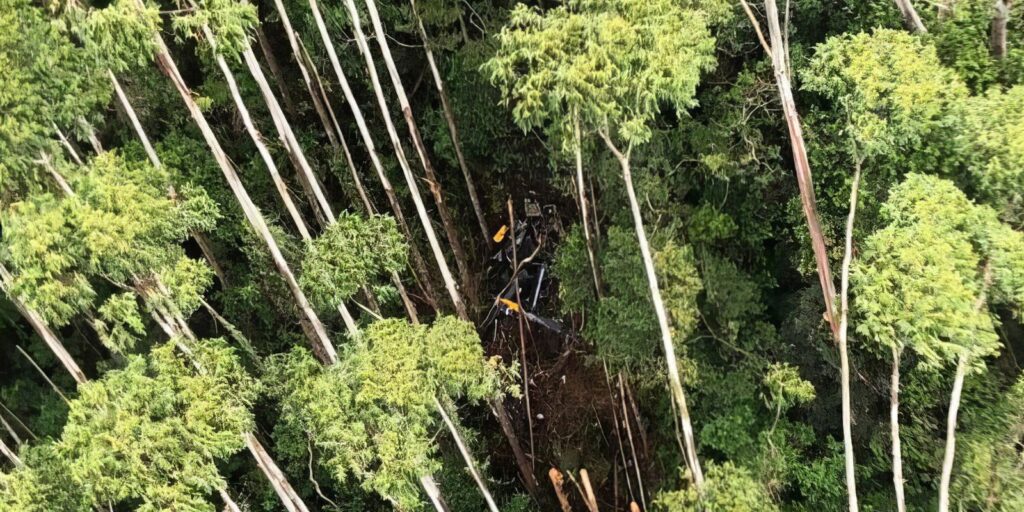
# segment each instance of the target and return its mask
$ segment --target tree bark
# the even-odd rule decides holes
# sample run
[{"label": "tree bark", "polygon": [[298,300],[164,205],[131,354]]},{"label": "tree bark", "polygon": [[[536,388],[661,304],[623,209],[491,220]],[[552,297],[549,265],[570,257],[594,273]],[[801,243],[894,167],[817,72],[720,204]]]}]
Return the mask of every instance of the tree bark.
[{"label": "tree bark", "polygon": [[540,498],[537,481],[535,477],[530,463],[522,449],[503,402],[499,399],[491,399],[489,404],[495,417],[498,421],[504,435],[512,448],[514,457],[525,486],[528,492],[536,503],[540,503]]},{"label": "tree bark", "polygon": [[262,23],[256,23],[254,29],[257,41],[264,56],[276,86],[284,104],[288,115],[295,119],[298,115],[298,112],[284,80],[284,74],[270,44],[263,27]]},{"label": "tree bark", "polygon": [[216,54],[216,48],[213,36],[208,27],[204,26],[203,30],[210,44],[214,46],[215,59],[229,87],[230,93],[242,120],[244,126],[269,172],[276,188],[288,213],[301,236],[305,240],[310,240],[311,236],[307,226],[292,198],[291,194],[278,169],[275,162],[266,145],[262,135],[255,126],[238,88],[237,84],[232,71],[223,56]]},{"label": "tree bark", "polygon": [[[157,168],[161,168],[162,164],[147,134],[127,96],[115,74],[109,68],[107,71],[121,106],[129,120],[151,163]],[[211,266],[223,286],[227,286],[227,279],[222,267],[214,255],[211,244],[205,234],[196,231],[190,233],[196,241],[205,258]],[[176,196],[171,187],[171,193],[172,197]]]},{"label": "tree bark", "polygon": [[940,482],[938,511],[943,512],[949,512],[949,489],[955,454],[957,419],[968,359],[965,354],[959,357],[956,369],[947,420],[946,442]]},{"label": "tree bark", "polygon": [[478,470],[477,466],[462,437],[449,415],[444,405],[435,396],[434,400],[436,409],[443,419],[457,446],[465,462],[470,473],[481,492],[491,512],[498,512],[498,508],[491,494]]},{"label": "tree bark", "polygon": [[[958,411],[961,399],[963,384],[969,359],[969,355],[966,351],[961,353],[958,359],[947,419],[947,425],[946,442],[939,491],[939,512],[949,512],[949,488],[951,481],[952,470],[955,458],[956,432]],[[979,295],[974,305],[975,314],[981,312],[987,302],[987,294],[993,280],[993,275],[990,262],[986,262],[983,269],[983,281]]]},{"label": "tree bark", "polygon": [[310,202],[323,213],[326,218],[327,223],[333,223],[335,217],[316,176],[309,163],[301,146],[296,138],[289,122],[285,116],[252,50],[251,46],[247,46],[242,52],[243,58],[250,72],[258,86],[270,112],[279,136],[290,159],[296,167],[300,180],[305,182],[304,188],[308,189],[306,194],[313,194],[309,198]]},{"label": "tree bark", "polygon": [[600,300],[603,296],[603,289],[600,271],[597,262],[593,238],[591,234],[587,202],[586,185],[584,181],[582,158],[581,135],[580,122],[578,112],[574,110],[574,152],[576,168],[576,178],[582,222],[589,263],[594,283],[596,296]]},{"label": "tree bark", "polygon": [[398,224],[409,242],[411,259],[415,273],[421,276],[420,282],[423,286],[427,301],[434,309],[438,310],[437,296],[430,281],[424,260],[417,247],[390,181],[387,177],[374,144],[361,109],[352,92],[340,63],[316,0],[310,0],[310,5],[313,16],[344,95],[357,124],[358,129],[369,154],[373,166],[382,185]]},{"label": "tree bark", "polygon": [[911,0],[894,0],[903,17],[906,28],[914,33],[922,34],[927,33],[927,30],[920,18]]},{"label": "tree bark", "polygon": [[24,464],[15,452],[0,438],[0,451],[4,456],[10,460],[13,465],[17,468],[23,468]]},{"label": "tree bark", "polygon": [[253,433],[244,433],[243,437],[248,449],[256,461],[261,470],[269,481],[288,512],[310,512],[307,507],[292,487],[285,476],[281,471],[260,442]]},{"label": "tree bark", "polygon": [[431,475],[424,475],[420,477],[421,484],[437,512],[448,512],[448,508],[440,492],[439,488]]},{"label": "tree bark", "polygon": [[897,505],[897,512],[906,512],[904,488],[904,482],[902,466],[902,458],[899,423],[899,402],[900,368],[901,349],[893,347],[892,352],[893,359],[890,383],[890,415],[891,447],[893,463],[893,479]]},{"label": "tree bark", "polygon": [[67,351],[63,344],[40,315],[11,293],[10,287],[13,277],[4,264],[0,264],[0,287],[19,311],[29,322],[40,337],[76,382],[81,384],[87,381],[87,377]]},{"label": "tree bark", "polygon": [[851,188],[849,212],[846,225],[844,256],[841,271],[841,293],[840,298],[841,304],[838,345],[840,358],[841,372],[842,416],[844,440],[845,468],[849,510],[853,512],[858,509],[856,486],[854,451],[852,437],[852,418],[850,384],[850,372],[848,356],[849,298],[849,277],[853,254],[852,244],[858,194],[861,175],[861,161],[858,156],[855,166],[855,172]]},{"label": "tree bark", "polygon": [[679,371],[667,315],[658,283],[652,255],[649,245],[639,205],[633,185],[629,157],[629,150],[624,154],[615,146],[608,134],[602,131],[600,135],[619,163],[621,168],[643,261],[653,305],[661,333],[662,343],[666,361],[669,383],[673,398],[678,408],[686,451],[684,455],[693,474],[695,486],[699,489],[704,483],[703,473],[697,456],[693,429]]},{"label": "tree bark", "polygon": [[[387,35],[384,31],[377,9],[375,0],[363,0],[366,5],[377,42],[394,89],[398,98],[400,107],[418,157],[425,171],[427,184],[437,206],[438,212],[458,269],[463,293],[468,296],[471,304],[476,301],[475,284],[469,266],[468,257],[461,241],[455,221],[445,200],[440,180],[437,175],[428,154],[416,121],[402,81],[390,51]],[[366,51],[366,59],[372,60],[369,48],[364,39],[363,47]],[[358,38],[363,32],[359,26],[356,30]],[[346,3],[354,4],[354,0],[346,0]]]},{"label": "tree bark", "polygon": [[834,337],[838,337],[838,327],[835,316],[834,301],[835,293],[825,241],[816,209],[816,202],[811,171],[807,157],[800,120],[793,96],[779,20],[777,6],[775,0],[765,0],[766,15],[769,29],[771,58],[789,135],[803,211],[808,227],[816,263],[819,280],[823,293],[826,317]]},{"label": "tree bark", "polygon": [[990,45],[990,50],[993,57],[1000,60],[1004,59],[1007,55],[1007,30],[1012,0],[996,0],[994,6],[994,13],[991,24]]},{"label": "tree bark", "polygon": [[[419,189],[404,152],[400,138],[390,116],[390,112],[373,58],[365,36],[362,31],[360,18],[354,0],[344,0],[355,35],[356,43],[364,57],[375,96],[386,128],[422,225],[451,300],[460,319],[469,320],[468,312],[440,245],[437,236],[422,199]],[[405,110],[407,122],[411,115],[411,111]],[[371,15],[375,11],[371,8]],[[456,261],[460,260],[457,254]]]},{"label": "tree bark", "polygon": [[453,110],[441,75],[435,61],[428,36],[421,18],[418,14],[416,7],[415,0],[410,0],[412,13],[415,18],[435,85],[440,97],[443,111],[456,156],[467,186],[468,193],[484,239],[486,246],[491,246],[491,232],[487,225],[485,216],[472,175],[468,167],[463,153]]},{"label": "tree bark", "polygon": [[225,505],[225,511],[230,512],[242,512],[239,506],[229,494],[226,489],[218,489],[219,494],[221,498]]},{"label": "tree bark", "polygon": [[[336,352],[326,330],[302,291],[268,227],[264,218],[250,198],[241,181],[199,107],[193,98],[190,90],[181,75],[162,38],[158,33],[153,33],[157,46],[157,63],[173,83],[208,145],[239,203],[248,221],[254,230],[265,242],[276,267],[288,286],[302,315],[302,324],[305,331],[319,357],[331,362],[337,361]],[[145,7],[140,0],[136,0],[137,7],[142,11]]]}]

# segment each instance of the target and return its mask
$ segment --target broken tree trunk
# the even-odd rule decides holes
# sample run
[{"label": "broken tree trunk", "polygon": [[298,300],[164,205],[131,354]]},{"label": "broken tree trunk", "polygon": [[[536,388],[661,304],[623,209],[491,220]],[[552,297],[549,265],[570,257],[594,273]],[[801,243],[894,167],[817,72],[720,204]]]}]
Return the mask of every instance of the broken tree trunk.
[{"label": "broken tree trunk", "polygon": [[802,132],[802,127],[793,96],[784,44],[775,0],[764,0],[770,39],[769,48],[778,90],[789,134],[803,212],[807,223],[815,258],[820,285],[822,289],[825,309],[825,314],[834,337],[838,335],[838,326],[835,316],[834,301],[835,293],[825,241],[818,216],[812,176]]}]

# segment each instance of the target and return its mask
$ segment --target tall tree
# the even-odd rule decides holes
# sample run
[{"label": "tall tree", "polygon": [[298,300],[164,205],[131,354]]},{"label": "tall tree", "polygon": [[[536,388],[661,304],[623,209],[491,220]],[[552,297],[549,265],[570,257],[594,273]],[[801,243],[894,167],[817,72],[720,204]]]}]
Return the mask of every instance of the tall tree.
[{"label": "tall tree", "polygon": [[[886,190],[898,177],[873,166],[878,160],[897,157],[902,151],[910,151],[931,132],[943,129],[947,112],[957,110],[967,91],[953,73],[941,65],[933,47],[923,44],[917,37],[891,30],[877,30],[873,33],[831,38],[816,48],[816,54],[802,75],[804,89],[817,92],[833,101],[840,119],[840,149],[852,163],[854,171],[849,194],[850,200],[845,235],[845,246],[842,260],[838,342],[840,353],[844,443],[849,471],[854,467],[849,360],[848,359],[850,314],[849,281],[854,252],[855,217],[863,167],[868,166],[869,179],[880,181],[868,190]],[[893,424],[893,473],[901,466],[898,427]],[[898,510],[905,510],[901,473],[894,476]],[[894,344],[890,344],[896,355],[892,372],[898,374],[899,357]],[[891,395],[896,403],[895,388]]]},{"label": "tall tree", "polygon": [[[659,101],[666,101],[681,110],[691,105],[701,73],[712,65],[711,51],[713,44],[703,11],[682,8],[666,2],[641,2],[629,0],[598,2],[583,0],[540,14],[523,6],[515,8],[509,25],[500,36],[502,47],[489,65],[493,80],[501,87],[519,123],[525,127],[543,123],[551,113],[542,106],[551,103],[545,95],[575,95],[583,121],[593,127],[620,165],[665,354],[670,390],[680,416],[687,463],[698,487],[704,483],[671,330],[631,173],[630,158],[634,146],[647,142],[652,134],[649,124],[659,112]],[[565,80],[575,82],[575,87],[560,88],[559,73],[567,73]],[[555,123],[574,122],[556,118]]]}]

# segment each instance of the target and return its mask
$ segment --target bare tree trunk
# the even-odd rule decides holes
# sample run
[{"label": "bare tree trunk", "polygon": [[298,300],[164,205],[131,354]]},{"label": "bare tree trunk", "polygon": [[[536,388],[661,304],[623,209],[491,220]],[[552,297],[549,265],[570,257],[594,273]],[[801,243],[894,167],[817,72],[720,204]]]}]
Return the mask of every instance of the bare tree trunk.
[{"label": "bare tree trunk", "polygon": [[487,225],[486,220],[473,178],[463,154],[454,114],[442,77],[436,64],[428,36],[421,18],[418,14],[416,7],[415,0],[410,0],[412,13],[415,18],[435,85],[440,97],[444,114],[458,162],[466,183],[470,199],[486,245],[491,246],[491,232]]},{"label": "bare tree trunk", "polygon": [[488,401],[493,413],[498,421],[503,433],[511,446],[516,463],[525,486],[528,492],[535,502],[540,502],[540,498],[537,481],[534,475],[531,464],[523,451],[511,422],[506,408],[500,399],[494,399]]},{"label": "bare tree trunk", "polygon": [[300,180],[307,182],[309,191],[313,195],[309,199],[326,217],[327,223],[333,223],[335,217],[329,203],[309,162],[273,92],[250,46],[248,46],[242,52],[243,58],[250,72],[258,86],[268,108],[283,145],[291,160],[296,166]]},{"label": "bare tree trunk", "polygon": [[226,489],[218,489],[219,494],[221,498],[225,505],[225,510],[229,512],[242,512],[239,506],[229,494]]},{"label": "bare tree trunk", "polygon": [[955,453],[957,418],[968,359],[967,355],[961,355],[957,364],[947,419],[946,442],[939,491],[939,503],[938,508],[939,512],[949,512],[949,489]]},{"label": "bare tree trunk", "polygon": [[[957,418],[965,375],[969,359],[968,352],[962,352],[958,359],[947,419],[947,425],[946,442],[939,491],[939,512],[949,512],[949,489],[955,456]],[[988,290],[992,284],[993,276],[990,262],[986,262],[983,271],[983,283],[974,307],[976,313],[981,311],[986,306]]]},{"label": "bare tree trunk", "polygon": [[572,512],[572,508],[567,495],[564,490],[564,478],[561,472],[552,466],[548,473],[549,478],[552,483],[554,489],[561,508],[562,512]]},{"label": "bare tree trunk", "polygon": [[858,509],[856,486],[854,451],[852,439],[852,419],[850,385],[850,372],[848,354],[849,303],[848,295],[850,267],[852,262],[853,250],[852,244],[859,185],[861,174],[861,160],[858,156],[855,165],[855,173],[851,187],[849,213],[846,225],[844,255],[841,272],[841,306],[838,344],[841,368],[842,424],[844,439],[845,469],[849,510],[853,512]]},{"label": "bare tree trunk", "polygon": [[911,0],[894,0],[903,17],[905,25],[910,32],[921,34],[927,33],[927,30],[920,18]]},{"label": "bare tree trunk", "polygon": [[[232,71],[223,56],[216,54],[215,59],[224,76],[227,83],[233,100],[247,132],[252,140],[267,169],[287,211],[298,231],[304,240],[310,240],[311,236],[307,226],[292,198],[291,194],[278,169],[276,164],[265,143],[262,135],[255,126],[238,88],[237,84]],[[208,28],[204,27],[207,39],[213,44],[214,39]]]},{"label": "bare tree trunk", "polygon": [[686,451],[684,455],[693,474],[695,486],[699,489],[704,483],[703,473],[697,456],[693,429],[679,371],[667,315],[658,283],[652,255],[649,245],[639,205],[633,185],[629,159],[630,149],[624,155],[614,144],[607,133],[601,130],[600,135],[618,161],[621,167],[643,261],[653,305],[660,329],[667,367],[669,383],[673,398],[678,407]]},{"label": "bare tree trunk", "polygon": [[316,112],[333,147],[337,147],[338,141],[331,127],[325,106],[326,99],[322,100],[313,87],[310,71],[304,58],[299,37],[294,30],[282,0],[274,0],[274,7],[281,21],[295,60],[311,98]]},{"label": "bare tree trunk", "polygon": [[78,122],[86,133],[87,134],[87,138],[95,153],[100,154],[104,152],[102,145],[99,140],[94,127],[84,117],[79,117]]},{"label": "bare tree trunk", "polygon": [[[241,181],[199,107],[193,98],[190,90],[181,75],[162,38],[157,32],[153,36],[157,44],[157,64],[171,80],[208,145],[238,201],[247,219],[254,230],[264,241],[276,266],[289,288],[302,314],[303,328],[319,356],[327,361],[333,362],[337,360],[336,352],[326,330],[302,291],[268,227],[264,218],[250,198]],[[144,9],[141,0],[136,0],[136,4],[140,11]]]},{"label": "bare tree trunk", "polygon": [[1000,60],[1004,59],[1007,55],[1007,27],[1012,4],[1012,0],[996,0],[994,6],[995,12],[991,23],[990,50],[993,57]]},{"label": "bare tree trunk", "polygon": [[465,462],[470,473],[481,492],[491,512],[498,512],[498,508],[480,473],[474,460],[456,426],[451,419],[444,405],[435,396],[434,400],[436,409],[443,419],[457,446]]},{"label": "bare tree trunk", "polygon": [[374,144],[361,109],[352,92],[344,73],[323,19],[316,0],[310,0],[310,6],[321,37],[347,102],[351,110],[361,136],[370,156],[371,161],[388,199],[397,222],[410,244],[413,267],[416,273],[421,277],[420,281],[424,288],[427,300],[436,311],[437,309],[437,297],[429,278],[424,260],[417,247],[393,188],[385,172]]},{"label": "bare tree trunk", "polygon": [[[295,59],[316,111],[331,144],[334,149],[342,151],[352,175],[359,196],[365,205],[367,214],[373,214],[375,211],[363,186],[343,134],[328,100],[318,73],[311,63],[307,63],[307,56],[300,40],[293,29],[286,11],[281,0],[275,0],[275,6],[283,25]],[[416,311],[399,276],[395,272],[392,276],[392,281],[396,286],[408,315],[414,321],[418,320]],[[403,217],[401,224],[406,225]],[[311,67],[314,73],[309,73]],[[418,249],[413,249],[418,255]]]},{"label": "bare tree trunk", "polygon": [[7,295],[9,299],[29,322],[40,337],[57,358],[72,377],[79,384],[86,382],[87,378],[83,372],[68,352],[61,341],[54,333],[40,315],[25,304],[17,297],[12,294],[10,288],[13,277],[6,267],[0,262],[0,287]]},{"label": "bare tree trunk", "polygon": [[899,423],[899,397],[900,375],[900,364],[901,350],[893,346],[892,351],[893,360],[890,384],[890,417],[891,445],[893,464],[893,479],[897,504],[897,512],[906,512],[904,489],[904,482],[902,466],[902,458]]},{"label": "bare tree trunk", "polygon": [[[364,0],[373,26],[375,37],[393,86],[417,155],[425,171],[427,184],[437,206],[439,215],[460,274],[460,279],[464,295],[469,295],[471,305],[476,301],[475,284],[469,266],[468,257],[460,239],[456,223],[445,201],[442,187],[428,154],[416,121],[402,81],[390,51],[387,35],[384,31],[377,9],[375,0]],[[372,60],[369,47],[363,40],[367,60]],[[359,26],[356,30],[358,38],[363,32]],[[354,5],[354,0],[346,0],[346,2]]]},{"label": "bare tree trunk", "polygon": [[257,41],[265,58],[276,86],[284,104],[286,112],[293,118],[298,117],[298,112],[284,80],[284,74],[282,70],[264,31],[262,23],[256,23],[254,28]]},{"label": "bare tree trunk", "polygon": [[448,512],[448,508],[440,492],[439,488],[431,475],[422,475],[420,479],[421,484],[437,512]]},{"label": "bare tree trunk", "polygon": [[72,145],[69,140],[60,129],[54,122],[53,127],[57,134],[61,143],[72,158],[75,163],[79,165],[84,165],[83,161],[80,157],[75,149]]},{"label": "bare tree trunk", "polygon": [[807,222],[825,306],[825,314],[833,334],[837,337],[838,327],[835,317],[834,301],[835,293],[825,241],[816,209],[816,202],[811,171],[807,157],[799,115],[796,108],[789,76],[776,3],[775,0],[765,0],[766,15],[769,29],[771,57],[784,114],[787,123],[803,211]]},{"label": "bare tree trunk", "polygon": [[158,168],[162,167],[161,162],[144,129],[134,109],[131,105],[119,81],[111,70],[107,69],[107,73],[112,83],[119,101],[122,106],[148,157],[154,166]]},{"label": "bare tree trunk", "polygon": [[599,267],[597,263],[594,241],[591,234],[587,202],[586,186],[583,172],[580,122],[578,112],[574,110],[574,150],[576,169],[576,179],[585,241],[597,298],[601,299],[603,295],[603,287]]},{"label": "bare tree trunk", "polygon": [[288,512],[310,512],[307,507],[292,487],[285,476],[281,471],[260,442],[252,433],[244,433],[243,437],[248,449],[256,461],[261,470],[269,481]]},{"label": "bare tree trunk", "polygon": [[[394,149],[422,225],[451,300],[459,317],[464,320],[469,320],[468,312],[440,245],[437,236],[422,199],[419,189],[404,152],[400,138],[390,116],[390,112],[370,49],[363,33],[358,11],[353,0],[344,0],[349,14],[357,45],[364,56],[370,79],[384,123]],[[406,110],[406,120],[410,118],[411,112]],[[371,8],[371,16],[376,12]],[[408,103],[403,103],[404,110]],[[379,40],[385,36],[377,36]],[[456,260],[461,259],[456,254]]]},{"label": "bare tree trunk", "polygon": [[23,468],[24,464],[15,452],[0,438],[0,451],[4,456],[10,460],[13,465],[17,468]]}]

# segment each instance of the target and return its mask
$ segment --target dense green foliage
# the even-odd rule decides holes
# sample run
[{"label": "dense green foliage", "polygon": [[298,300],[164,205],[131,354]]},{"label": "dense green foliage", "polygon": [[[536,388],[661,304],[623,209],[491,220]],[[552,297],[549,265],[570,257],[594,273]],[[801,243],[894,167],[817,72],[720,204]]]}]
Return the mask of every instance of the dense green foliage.
[{"label": "dense green foliage", "polygon": [[[307,507],[310,511],[430,510],[433,483],[450,510],[560,510],[548,470],[558,469],[572,510],[586,510],[590,487],[600,510],[727,511],[849,511],[843,463],[853,459],[861,511],[897,510],[893,433],[898,431],[906,510],[935,510],[949,469],[950,510],[997,512],[1024,511],[1024,322],[1024,7],[1007,0],[911,1],[928,32],[908,31],[896,0],[806,0],[739,3],[711,0],[416,1],[354,0],[378,74],[371,77],[345,1],[56,1],[0,0],[0,449],[0,511],[271,511]],[[839,351],[826,316],[801,191],[778,76],[789,77],[813,181],[816,214],[837,290],[848,258],[852,449],[843,448]],[[682,417],[666,370],[666,346],[673,350],[689,411]],[[785,54],[779,70],[765,50],[774,3]],[[389,69],[370,19],[378,13],[396,69]],[[668,319],[667,335],[660,329],[652,288],[655,281]],[[1006,49],[995,36],[1006,4]],[[405,159],[420,192],[411,191],[399,161]],[[469,306],[464,319],[455,317],[453,293]],[[855,176],[859,176],[856,216],[848,219]],[[653,267],[648,274],[640,245],[649,245]],[[399,110],[399,81],[411,107]],[[579,201],[586,197],[588,245]],[[339,68],[353,93],[343,95]],[[843,247],[849,220],[852,250]]]}]

